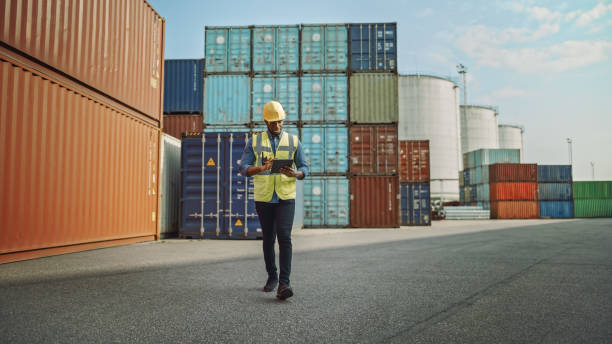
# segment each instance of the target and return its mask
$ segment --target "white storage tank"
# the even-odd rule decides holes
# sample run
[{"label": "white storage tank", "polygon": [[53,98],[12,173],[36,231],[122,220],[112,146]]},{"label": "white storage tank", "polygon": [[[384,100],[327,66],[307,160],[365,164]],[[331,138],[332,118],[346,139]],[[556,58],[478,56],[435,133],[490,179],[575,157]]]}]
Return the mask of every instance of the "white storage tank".
[{"label": "white storage tank", "polygon": [[459,186],[458,175],[462,167],[460,144],[458,87],[456,83],[445,78],[429,75],[400,75],[398,83],[399,109],[398,136],[399,140],[430,140],[430,160],[431,196],[432,200],[454,201],[459,199]]},{"label": "white storage tank", "polygon": [[498,113],[495,108],[486,106],[470,105],[461,105],[461,154],[480,149],[495,149],[499,148],[498,143]]},{"label": "white storage tank", "polygon": [[498,143],[500,149],[519,149],[521,162],[523,161],[523,140],[524,128],[521,126],[505,124],[500,124],[498,127]]}]

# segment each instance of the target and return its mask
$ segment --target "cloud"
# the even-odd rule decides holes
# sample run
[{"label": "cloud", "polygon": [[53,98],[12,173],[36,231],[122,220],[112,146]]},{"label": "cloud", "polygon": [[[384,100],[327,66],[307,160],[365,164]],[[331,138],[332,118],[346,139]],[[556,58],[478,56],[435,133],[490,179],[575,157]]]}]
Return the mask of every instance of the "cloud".
[{"label": "cloud", "polygon": [[420,11],[415,14],[418,17],[425,17],[433,15],[434,13],[433,9],[429,8],[426,8]]},{"label": "cloud", "polygon": [[600,3],[591,10],[587,12],[581,14],[576,21],[576,26],[585,26],[593,21],[602,17],[606,14],[607,11],[612,11],[612,4],[606,4]]},{"label": "cloud", "polygon": [[563,14],[559,12],[549,10],[548,8],[533,6],[535,7],[527,7],[519,3],[514,2],[510,4],[509,8],[516,12],[529,14],[530,16],[539,21],[548,22],[559,20],[563,17]]}]

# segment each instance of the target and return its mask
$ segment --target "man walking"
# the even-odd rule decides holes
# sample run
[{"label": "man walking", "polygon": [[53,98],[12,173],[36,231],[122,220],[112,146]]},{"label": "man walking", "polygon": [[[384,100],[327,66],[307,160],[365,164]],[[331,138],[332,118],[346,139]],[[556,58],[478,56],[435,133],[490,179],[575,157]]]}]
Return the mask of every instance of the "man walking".
[{"label": "man walking", "polygon": [[[258,134],[254,134],[247,144],[241,158],[240,169],[241,174],[254,177],[254,193],[256,209],[263,232],[263,248],[264,258],[268,279],[262,291],[271,292],[278,286],[276,298],[284,300],[294,295],[290,283],[292,252],[291,233],[294,215],[296,191],[296,179],[304,179],[308,173],[308,166],[302,150],[298,137],[282,130],[286,114],[281,104],[276,101],[269,101],[264,107],[262,116],[266,124],[268,130]],[[272,174],[271,170],[274,159],[292,159],[294,165],[280,168],[280,174]],[[277,270],[274,250],[276,237],[278,236],[280,275],[277,275]]]}]

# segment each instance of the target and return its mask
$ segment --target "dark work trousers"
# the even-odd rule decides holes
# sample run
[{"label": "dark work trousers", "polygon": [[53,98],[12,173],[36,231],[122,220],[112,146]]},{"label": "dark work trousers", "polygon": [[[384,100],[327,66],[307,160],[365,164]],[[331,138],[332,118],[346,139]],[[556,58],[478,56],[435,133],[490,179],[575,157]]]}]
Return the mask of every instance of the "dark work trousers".
[{"label": "dark work trousers", "polygon": [[276,277],[277,269],[275,259],[275,238],[278,237],[279,247],[279,260],[280,270],[279,283],[289,285],[290,279],[292,256],[292,249],[291,234],[295,208],[295,199],[289,200],[279,200],[279,203],[255,202],[257,212],[262,229],[263,237],[263,250],[266,269],[269,277]]}]

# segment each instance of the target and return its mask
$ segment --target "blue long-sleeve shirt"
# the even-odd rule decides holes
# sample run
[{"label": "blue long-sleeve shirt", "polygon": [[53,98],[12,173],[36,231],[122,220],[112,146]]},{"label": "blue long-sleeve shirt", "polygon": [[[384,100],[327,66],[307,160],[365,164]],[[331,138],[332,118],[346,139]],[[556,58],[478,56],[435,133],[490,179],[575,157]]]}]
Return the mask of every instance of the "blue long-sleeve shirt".
[{"label": "blue long-sleeve shirt", "polygon": [[[239,172],[243,175],[248,176],[247,172],[249,167],[254,166],[255,158],[255,154],[252,147],[252,139],[249,139],[241,157]],[[298,139],[297,149],[294,156],[294,161],[296,168],[304,173],[304,177],[308,176],[309,168],[302,147],[301,143]],[[268,130],[268,136],[270,139],[270,143],[272,147],[273,154],[276,154],[276,147],[278,146],[280,139],[280,135],[275,135]],[[271,201],[267,203],[279,203],[279,198],[274,190]]]}]

